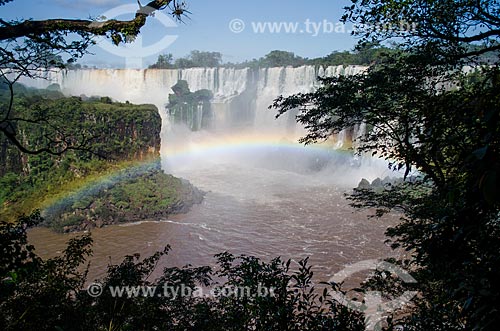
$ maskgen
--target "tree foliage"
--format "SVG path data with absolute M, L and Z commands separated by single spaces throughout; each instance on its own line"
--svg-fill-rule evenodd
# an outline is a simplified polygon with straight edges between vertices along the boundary
M 52 89 L 42 90 L 28 89 L 22 86 L 15 85 L 16 97 L 14 116 L 21 118 L 29 118 L 33 121 L 29 123 L 18 123 L 16 129 L 23 137 L 23 144 L 33 151 L 49 145 L 51 137 L 59 135 L 87 141 L 84 149 L 67 151 L 59 156 L 48 153 L 32 154 L 24 154 L 4 136 L 0 136 L 0 216 L 3 220 L 15 221 L 19 215 L 31 213 L 34 209 L 47 206 L 46 202 L 58 195 L 68 195 L 82 185 L 86 179 L 119 169 L 134 161 L 153 159 L 157 158 L 160 145 L 161 118 L 155 105 L 135 105 L 128 103 L 115 103 L 106 97 L 100 98 L 96 97 L 83 100 L 79 97 L 64 98 L 55 85 Z M 9 96 L 0 94 L 0 104 L 8 102 Z
M 322 294 L 314 291 L 311 268 L 306 260 L 300 261 L 295 271 L 291 269 L 290 261 L 283 261 L 279 258 L 266 262 L 253 257 L 237 256 L 227 253 L 217 254 L 217 265 L 213 267 L 166 267 L 159 273 L 153 274 L 161 259 L 169 253 L 169 247 L 141 260 L 139 255 L 127 256 L 120 264 L 108 266 L 106 276 L 98 282 L 103 290 L 101 295 L 91 296 L 85 288 L 87 277 L 86 261 L 91 254 L 91 238 L 87 235 L 70 240 L 68 246 L 60 257 L 44 260 L 35 254 L 34 247 L 27 244 L 26 229 L 40 222 L 39 214 L 21 219 L 18 224 L 0 223 L 0 307 L 2 311 L 0 322 L 1 330 L 110 330 L 219 330 L 319 330 L 360 331 L 366 329 L 362 314 L 351 311 L 332 298 L 325 290 Z M 112 293 L 111 288 L 120 288 L 137 289 L 136 294 L 123 292 L 121 296 Z M 154 289 L 156 295 L 144 295 L 147 288 Z M 198 293 L 202 287 L 207 295 L 211 289 L 212 295 L 203 296 Z M 335 291 L 340 289 L 339 284 L 329 284 Z
M 35 149 L 25 146 L 16 128 L 21 123 L 27 124 L 36 123 L 32 118 L 17 117 L 13 115 L 14 109 L 14 84 L 22 77 L 36 78 L 43 77 L 45 71 L 54 68 L 63 68 L 66 62 L 72 63 L 85 54 L 90 46 L 94 44 L 94 36 L 104 36 L 110 38 L 115 45 L 132 40 L 137 36 L 149 17 L 159 10 L 165 10 L 178 19 L 187 13 L 185 2 L 176 0 L 152 0 L 145 7 L 139 3 L 138 9 L 132 20 L 119 20 L 111 19 L 102 21 L 97 19 L 51 19 L 38 21 L 29 19 L 7 21 L 0 19 L 0 72 L 1 84 L 6 85 L 11 100 L 0 109 L 0 133 L 4 136 L 23 153 L 34 154 L 48 153 L 59 155 L 68 150 L 81 150 L 86 148 L 85 139 L 56 135 L 49 137 L 50 142 L 45 146 Z M 2 1 L 1 6 L 13 1 Z M 67 58 L 64 62 L 62 56 Z
M 200 67 L 213 68 L 221 66 L 222 62 L 222 54 L 218 52 L 212 52 L 193 50 L 188 56 L 179 58 L 174 61 L 172 54 L 162 54 L 158 56 L 157 62 L 149 67 L 151 69 L 183 69 L 187 68 Z
M 305 63 L 304 59 L 295 55 L 294 53 L 285 51 L 273 50 L 269 54 L 265 55 L 261 62 L 263 67 L 276 67 L 285 66 L 289 65 L 294 66 L 300 65 Z
M 174 67 L 173 60 L 174 62 L 173 55 L 170 53 L 166 54 L 161 54 L 159 55 L 156 63 L 148 67 L 151 69 L 173 69 Z
M 405 248 L 410 256 L 409 264 L 420 284 L 420 290 L 408 317 L 401 317 L 409 330 L 488 330 L 497 328 L 500 294 L 498 284 L 500 265 L 498 254 L 500 247 L 499 227 L 500 204 L 499 194 L 500 144 L 500 63 L 497 53 L 489 66 L 465 67 L 479 62 L 479 56 L 498 50 L 498 1 L 411 1 L 368 0 L 353 2 L 344 19 L 368 25 L 382 22 L 395 24 L 403 20 L 416 22 L 418 27 L 415 31 L 375 30 L 360 31 L 361 44 L 370 42 L 399 41 L 398 50 L 358 75 L 322 79 L 323 86 L 315 92 L 277 98 L 272 106 L 281 113 L 300 108 L 297 120 L 309 130 L 302 142 L 313 143 L 358 124 L 366 123 L 370 130 L 359 142 L 359 152 L 377 154 L 387 160 L 391 169 L 405 169 L 406 182 L 386 186 L 383 190 L 357 189 L 350 197 L 354 206 L 375 208 L 377 217 L 391 211 L 403 212 L 400 224 L 388 230 L 393 246 Z
M 290 66 L 297 67 L 305 65 L 326 66 L 351 65 L 369 65 L 380 60 L 387 54 L 395 52 L 395 50 L 376 43 L 368 43 L 357 47 L 351 51 L 335 51 L 324 57 L 310 59 L 299 56 L 292 52 L 278 50 L 274 50 L 259 59 L 255 59 L 238 63 L 222 63 L 222 55 L 218 52 L 214 52 L 192 51 L 189 56 L 175 59 L 172 54 L 160 54 L 155 63 L 149 66 L 150 69 L 181 69 L 199 67 L 216 67 L 239 68 L 252 68 L 252 69 Z
M 223 66 L 232 67 L 243 68 L 247 67 L 252 68 L 263 68 L 288 66 L 297 67 L 305 65 L 326 66 L 351 65 L 369 65 L 379 60 L 386 53 L 394 52 L 394 50 L 380 45 L 376 43 L 368 43 L 358 47 L 351 51 L 335 51 L 324 57 L 308 59 L 287 51 L 276 50 L 272 51 L 261 58 L 236 64 L 228 63 Z
M 343 18 L 368 27 L 364 30 L 360 30 L 358 35 L 366 41 L 370 40 L 378 42 L 398 38 L 403 38 L 405 44 L 412 47 L 432 49 L 433 53 L 444 57 L 447 61 L 451 61 L 500 49 L 498 41 L 500 33 L 500 4 L 498 0 L 445 0 L 441 1 L 425 0 L 399 1 L 395 0 L 363 0 L 359 1 L 352 1 L 352 6 L 348 7 Z M 394 29 L 403 23 L 411 23 L 416 27 L 411 29 Z M 478 49 L 469 51 L 470 44 L 482 46 Z M 376 26 L 389 28 L 372 29 Z
M 308 64 L 328 66 L 347 65 L 360 65 L 367 66 L 380 61 L 387 55 L 395 52 L 393 48 L 386 47 L 376 43 L 366 43 L 355 48 L 354 51 L 335 51 L 328 55 L 322 58 L 308 60 Z

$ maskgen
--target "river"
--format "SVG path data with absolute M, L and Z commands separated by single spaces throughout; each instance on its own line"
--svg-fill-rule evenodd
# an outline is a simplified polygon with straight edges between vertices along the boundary
M 245 147 L 235 146 L 215 151 L 192 152 L 179 157 L 165 158 L 164 168 L 175 175 L 188 179 L 196 186 L 206 192 L 204 201 L 186 214 L 172 216 L 167 219 L 113 226 L 92 230 L 94 242 L 89 279 L 102 278 L 109 263 L 119 263 L 124 256 L 136 253 L 146 256 L 170 244 L 173 250 L 161 265 L 180 266 L 190 264 L 197 266 L 214 264 L 214 254 L 227 251 L 236 254 L 254 255 L 267 260 L 277 256 L 297 260 L 309 257 L 318 281 L 325 281 L 345 266 L 362 260 L 387 257 L 396 254 L 386 245 L 384 233 L 387 227 L 395 224 L 397 217 L 393 215 L 380 220 L 366 218 L 370 211 L 357 211 L 350 207 L 344 196 L 363 177 L 372 179 L 389 174 L 379 162 L 353 166 L 352 157 L 339 152 L 330 153 L 325 157 L 308 149 L 262 146 Z M 60 254 L 69 238 L 79 234 L 57 234 L 45 228 L 37 228 L 29 231 L 29 241 L 35 245 L 37 253 L 43 257 L 52 257 Z

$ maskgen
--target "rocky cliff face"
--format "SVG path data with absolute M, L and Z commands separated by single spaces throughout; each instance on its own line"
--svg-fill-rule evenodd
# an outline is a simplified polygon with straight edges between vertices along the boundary
M 0 177 L 12 171 L 17 174 L 21 173 L 26 176 L 40 174 L 49 169 L 54 170 L 67 162 L 103 158 L 111 160 L 138 159 L 150 158 L 159 156 L 160 143 L 161 119 L 158 113 L 158 109 L 153 105 L 134 105 L 127 103 L 113 103 L 107 98 L 83 101 L 80 97 L 63 98 L 51 100 L 36 96 L 21 96 L 20 101 L 15 110 L 17 116 L 24 118 L 44 118 L 38 123 L 16 122 L 16 130 L 25 145 L 34 150 L 47 146 L 51 144 L 48 138 L 57 139 L 62 135 L 69 137 L 77 143 L 84 140 L 89 142 L 85 145 L 89 152 L 81 151 L 76 152 L 71 151 L 61 156 L 39 155 L 32 156 L 20 153 L 17 148 L 13 147 L 4 136 L 0 136 Z
M 162 123 L 158 110 L 154 105 L 135 105 L 128 103 L 115 103 L 109 98 L 58 97 L 46 98 L 44 92 L 26 90 L 18 98 L 15 109 L 16 116 L 24 118 L 44 118 L 37 123 L 19 122 L 16 131 L 24 144 L 33 150 L 50 145 L 50 139 L 57 139 L 63 135 L 77 142 L 87 140 L 84 150 L 70 150 L 60 155 L 47 154 L 31 155 L 21 153 L 7 141 L 4 136 L 0 136 L 0 219 L 15 221 L 21 214 L 29 214 L 39 208 L 48 224 L 57 230 L 66 231 L 84 230 L 96 226 L 153 218 L 165 217 L 169 214 L 187 211 L 192 205 L 201 201 L 203 194 L 186 182 L 163 173 L 158 163 L 161 142 L 160 135 Z

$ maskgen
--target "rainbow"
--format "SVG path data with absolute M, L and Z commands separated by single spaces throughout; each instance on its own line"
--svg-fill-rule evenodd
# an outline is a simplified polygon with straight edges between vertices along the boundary
M 297 139 L 285 138 L 270 134 L 264 135 L 247 135 L 243 134 L 222 136 L 197 135 L 193 133 L 194 139 L 185 140 L 172 144 L 164 143 L 161 154 L 161 161 L 165 163 L 176 162 L 182 163 L 191 158 L 201 159 L 208 158 L 216 158 L 221 155 L 230 155 L 236 153 L 244 153 L 251 152 L 258 153 L 264 151 L 282 151 L 286 153 L 309 153 L 327 155 L 333 154 L 347 158 L 352 156 L 353 151 L 334 149 L 331 142 L 307 146 L 298 143 Z M 161 167 L 160 159 L 155 159 L 126 161 L 113 166 L 103 174 L 92 175 L 78 180 L 56 194 L 49 196 L 37 207 L 46 213 L 51 213 L 89 195 L 93 195 L 118 183 L 132 177 Z
M 42 214 L 53 212 L 57 209 L 82 199 L 86 196 L 93 195 L 103 190 L 110 188 L 118 183 L 155 169 L 160 169 L 160 158 L 150 158 L 146 160 L 137 160 L 125 161 L 113 164 L 103 173 L 93 174 L 86 177 L 77 179 L 59 192 L 46 198 L 38 208 L 42 210 Z
M 169 159 L 196 156 L 223 154 L 273 148 L 277 148 L 300 152 L 314 152 L 335 153 L 348 155 L 352 155 L 352 151 L 344 149 L 335 149 L 331 141 L 320 144 L 310 145 L 306 146 L 302 144 L 298 143 L 298 138 L 285 138 L 281 136 L 269 134 L 250 135 L 246 134 L 241 134 L 237 135 L 232 135 L 212 137 L 208 136 L 200 136 L 190 140 L 183 141 L 179 144 L 166 144 L 162 151 L 162 158 Z

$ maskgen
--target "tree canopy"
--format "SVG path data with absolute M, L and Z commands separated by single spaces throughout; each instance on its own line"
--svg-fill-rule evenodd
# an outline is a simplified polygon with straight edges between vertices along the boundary
M 405 170 L 406 181 L 385 186 L 381 189 L 357 189 L 350 197 L 354 206 L 375 208 L 377 217 L 393 211 L 402 213 L 400 224 L 388 230 L 393 246 L 405 248 L 409 258 L 400 262 L 410 268 L 419 282 L 420 294 L 413 301 L 413 306 L 400 318 L 409 330 L 491 330 L 498 326 L 500 261 L 497 254 L 500 249 L 499 200 L 500 138 L 500 64 L 498 50 L 500 37 L 498 1 L 425 0 L 405 1 L 377 0 L 352 1 L 343 19 L 364 25 L 367 29 L 358 31 L 361 47 L 367 43 L 396 42 L 398 51 L 385 55 L 361 74 L 348 77 L 322 78 L 322 87 L 315 92 L 277 98 L 272 106 L 281 114 L 299 108 L 297 119 L 309 131 L 302 141 L 309 144 L 326 139 L 346 128 L 365 123 L 370 131 L 359 139 L 358 152 L 379 155 L 387 160 L 390 168 Z M 409 30 L 370 28 L 390 25 L 399 26 L 402 21 L 415 22 L 416 29 Z M 490 61 L 487 66 L 478 65 L 485 54 L 489 54 Z M 381 282 L 390 287 L 388 279 Z
M 148 20 L 156 11 L 165 10 L 178 19 L 187 13 L 185 2 L 176 0 L 153 0 L 143 7 L 138 1 L 138 9 L 133 19 L 128 20 L 68 19 L 58 19 L 36 20 L 27 19 L 6 21 L 0 18 L 0 77 L 1 83 L 6 85 L 10 95 L 10 101 L 2 106 L 0 110 L 0 134 L 4 135 L 13 144 L 24 153 L 35 154 L 46 153 L 61 154 L 68 150 L 74 149 L 79 150 L 88 148 L 88 136 L 81 139 L 76 139 L 57 133 L 51 136 L 47 136 L 48 144 L 37 149 L 27 148 L 19 137 L 17 127 L 21 123 L 34 123 L 35 119 L 16 117 L 13 112 L 14 100 L 14 84 L 22 77 L 36 78 L 44 75 L 41 69 L 60 68 L 65 66 L 62 56 L 67 58 L 67 62 L 71 63 L 85 54 L 90 46 L 94 44 L 94 36 L 104 36 L 109 38 L 117 45 L 134 39 Z M 6 5 L 14 0 L 1 1 L 0 5 Z
M 187 56 L 179 58 L 174 60 L 173 54 L 169 53 L 159 55 L 156 62 L 148 67 L 151 69 L 181 69 L 197 67 L 217 67 L 240 68 L 257 68 L 286 67 L 288 66 L 297 67 L 305 65 L 329 66 L 348 65 L 369 65 L 380 60 L 384 54 L 394 52 L 394 49 L 375 43 L 367 43 L 358 47 L 351 51 L 335 51 L 324 57 L 310 59 L 299 56 L 292 52 L 280 50 L 274 50 L 260 58 L 238 63 L 222 63 L 222 54 L 218 52 L 210 52 L 194 50 Z
M 385 41 L 401 38 L 403 44 L 414 49 L 427 49 L 437 56 L 442 58 L 443 63 L 459 59 L 466 60 L 471 60 L 470 56 L 476 56 L 500 49 L 499 39 L 500 33 L 500 4 L 498 0 L 479 0 L 475 1 L 463 0 L 445 0 L 441 1 L 419 0 L 401 2 L 394 0 L 364 0 L 360 1 L 352 1 L 352 5 L 346 8 L 346 13 L 342 18 L 366 27 L 358 30 L 358 35 L 365 41 Z M 402 23 L 411 23 L 414 28 L 408 29 L 399 29 Z
M 160 275 L 153 280 L 151 275 L 161 258 L 166 257 L 170 251 L 169 246 L 142 260 L 138 254 L 125 257 L 121 263 L 108 266 L 106 276 L 99 281 L 102 293 L 95 295 L 84 289 L 86 278 L 85 260 L 92 254 L 91 246 L 92 240 L 88 234 L 71 240 L 61 256 L 45 260 L 35 254 L 34 249 L 27 241 L 26 228 L 41 221 L 39 214 L 20 219 L 19 225 L 0 223 L 0 251 L 5 252 L 0 257 L 0 307 L 2 311 L 0 322 L 2 330 L 150 330 L 195 331 L 238 330 L 322 330 L 363 331 L 365 327 L 362 314 L 350 310 L 331 297 L 326 291 L 318 294 L 313 292 L 312 272 L 307 259 L 299 261 L 296 270 L 292 270 L 291 262 L 276 257 L 267 263 L 251 256 L 235 256 L 226 252 L 216 255 L 217 265 L 213 267 L 166 267 Z M 127 293 L 117 294 L 112 289 L 128 288 Z M 330 284 L 331 289 L 340 290 L 339 284 Z M 135 295 L 129 289 L 139 290 Z M 146 295 L 151 289 L 155 295 Z
M 222 65 L 222 54 L 219 52 L 213 52 L 193 50 L 188 56 L 179 58 L 174 61 L 173 54 L 160 54 L 158 57 L 157 62 L 148 68 L 155 69 L 180 69 L 198 67 L 218 67 Z

